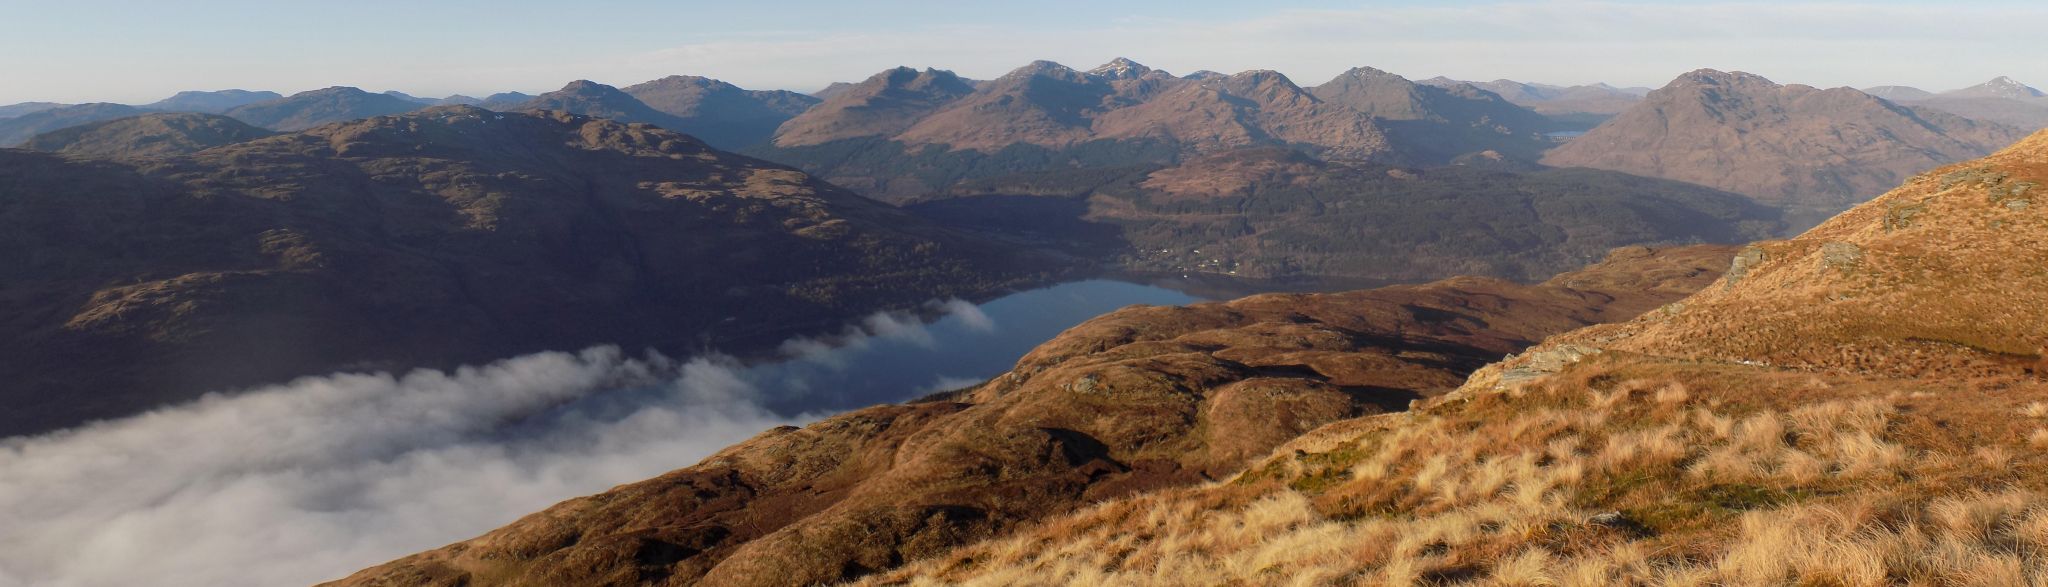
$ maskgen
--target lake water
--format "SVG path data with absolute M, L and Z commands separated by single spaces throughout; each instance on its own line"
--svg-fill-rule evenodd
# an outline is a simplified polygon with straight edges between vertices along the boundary
M 1068 328 L 1095 317 L 1133 304 L 1178 305 L 1205 300 L 1179 289 L 1107 279 L 1091 279 L 1014 293 L 978 305 L 956 301 L 947 305 L 938 319 L 927 321 L 910 314 L 878 314 L 849 325 L 843 334 L 792 340 L 782 345 L 785 358 L 741 364 L 735 359 L 718 359 L 720 367 L 750 388 L 751 401 L 782 417 L 805 418 L 908 400 L 977 384 L 1008 370 L 1024 354 Z M 559 419 L 620 421 L 650 405 L 672 403 L 673 388 L 665 387 L 615 390 L 589 395 L 506 431 L 509 436 L 522 436 L 559 425 Z
M 882 326 L 881 331 L 836 348 L 813 348 L 799 358 L 748 367 L 745 377 L 763 392 L 765 406 L 777 412 L 838 411 L 900 401 L 980 383 L 1009 369 L 1024 354 L 1068 328 L 1105 313 L 1133 304 L 1180 305 L 1204 300 L 1176 289 L 1097 278 L 1006 295 L 920 326 L 896 322 Z M 867 329 L 876 330 L 872 318 Z

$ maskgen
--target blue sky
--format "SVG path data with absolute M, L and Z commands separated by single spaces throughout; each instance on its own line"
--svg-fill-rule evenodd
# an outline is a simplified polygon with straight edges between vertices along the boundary
M 2034 30 L 2048 15 L 2041 2 L 1769 2 L 1575 0 L 1407 2 L 1303 1 L 822 1 L 498 1 L 0 0 L 0 104 L 29 100 L 147 102 L 183 89 L 248 88 L 293 92 L 339 84 L 428 95 L 548 90 L 579 77 L 622 86 L 673 73 L 707 75 L 755 88 L 814 89 L 832 81 L 856 80 L 893 65 L 941 67 L 974 77 L 992 77 L 1037 58 L 1086 68 L 1120 55 L 1173 71 L 1276 69 L 1309 86 L 1352 66 L 1370 65 L 1419 79 L 1441 74 L 1459 78 L 1655 86 L 1686 70 L 1704 67 L 1747 70 L 1781 81 L 1825 86 L 1899 84 L 1946 90 L 2004 75 L 2048 86 L 2048 67 Z

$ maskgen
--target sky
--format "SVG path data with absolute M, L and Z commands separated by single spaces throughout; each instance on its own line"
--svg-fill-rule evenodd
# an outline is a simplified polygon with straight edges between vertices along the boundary
M 1656 86 L 1698 67 L 1749 71 L 1783 82 L 1823 86 L 1911 85 L 1937 91 L 1968 86 L 2002 75 L 2048 86 L 2048 60 L 2041 60 L 2036 27 L 2048 17 L 2048 4 L 2035 0 L 1907 1 L 1443 0 L 1439 1 L 1233 0 L 1033 0 L 1027 1 L 657 0 L 352 0 L 345 2 L 297 0 L 0 0 L 0 104 L 28 101 L 145 103 L 182 90 L 239 88 L 290 93 L 340 84 L 426 96 L 548 91 L 576 78 L 623 86 L 672 74 L 705 75 L 755 89 L 815 90 L 835 81 L 856 81 L 893 66 L 938 67 L 976 78 L 991 78 L 1036 59 L 1048 59 L 1085 69 L 1122 55 L 1171 72 L 1273 69 L 1309 86 L 1354 66 L 1369 65 L 1417 79 L 1443 75 L 1461 79 Z

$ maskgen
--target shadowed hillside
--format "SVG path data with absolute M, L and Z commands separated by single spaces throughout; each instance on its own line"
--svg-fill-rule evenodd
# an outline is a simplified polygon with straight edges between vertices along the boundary
M 1233 151 L 1197 158 L 1177 166 L 1104 169 L 1090 172 L 1006 176 L 962 184 L 955 197 L 909 205 L 916 214 L 1034 246 L 1067 247 L 1078 255 L 1095 255 L 1128 270 L 1173 274 L 1201 273 L 1260 278 L 1339 276 L 1419 281 L 1464 274 L 1537 281 L 1588 263 L 1614 247 L 1640 243 L 1742 242 L 1777 234 L 1778 213 L 1737 195 L 1689 184 L 1586 169 L 1545 169 L 1490 152 L 1452 166 L 1423 169 L 1321 161 L 1295 151 L 1272 148 Z
M 224 116 L 183 113 L 154 113 L 144 115 L 76 126 L 38 135 L 21 144 L 22 148 L 77 156 L 114 159 L 184 155 L 210 148 L 253 140 L 275 134 Z
M 13 383 L 1 390 L 0 435 L 39 431 L 134 412 L 208 392 L 338 370 L 391 370 L 470 363 L 537 351 L 607 343 L 681 351 L 707 345 L 744 351 L 880 309 L 908 307 L 948 296 L 976 297 L 1044 278 L 1053 266 L 941 228 L 782 167 L 710 149 L 695 139 L 661 129 L 553 112 L 514 114 L 455 106 L 331 125 L 176 157 L 119 164 L 0 149 L 0 304 L 13 309 L 0 318 L 0 377 Z

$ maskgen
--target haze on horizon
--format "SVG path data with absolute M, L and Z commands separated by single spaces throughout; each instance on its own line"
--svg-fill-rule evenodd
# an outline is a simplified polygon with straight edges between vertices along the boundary
M 179 91 L 236 88 L 290 93 L 341 84 L 429 96 L 551 90 L 574 78 L 624 85 L 675 74 L 704 75 L 755 89 L 815 90 L 835 81 L 855 81 L 894 65 L 947 68 L 969 77 L 989 78 L 1039 58 L 1087 68 L 1122 55 L 1168 71 L 1277 69 L 1305 85 L 1319 83 L 1352 66 L 1370 65 L 1419 79 L 1440 74 L 1460 79 L 1659 86 L 1679 73 L 1702 67 L 1750 71 L 1781 81 L 1824 86 L 1912 85 L 1934 91 L 1964 87 L 2001 75 L 2048 84 L 2048 65 L 2038 60 L 2033 27 L 2048 17 L 2048 5 L 2006 0 L 1954 5 L 1931 1 L 1835 2 L 1800 0 L 1773 3 L 1687 0 L 1383 1 L 1293 0 L 1262 2 L 1140 0 L 1113 3 L 1054 0 L 1026 3 L 973 0 L 951 3 L 886 0 L 853 6 L 820 0 L 755 3 L 600 0 L 570 5 L 532 0 L 416 2 L 278 3 L 247 0 L 4 2 L 0 9 L 10 26 L 0 38 L 0 104 L 28 101 L 147 103 Z

